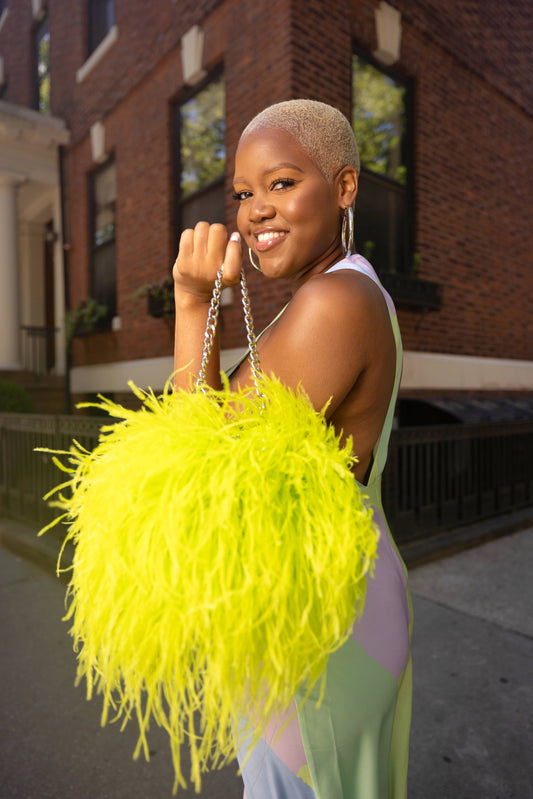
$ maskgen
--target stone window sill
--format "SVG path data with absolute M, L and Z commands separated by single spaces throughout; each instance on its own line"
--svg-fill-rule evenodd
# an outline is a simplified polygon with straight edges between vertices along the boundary
M 0 31 L 1 31 L 4 25 L 9 13 L 9 10 L 6 6 L 0 15 Z
M 76 79 L 77 83 L 82 83 L 87 76 L 102 59 L 116 42 L 118 38 L 118 25 L 113 25 L 105 37 L 91 54 L 82 66 L 76 71 Z

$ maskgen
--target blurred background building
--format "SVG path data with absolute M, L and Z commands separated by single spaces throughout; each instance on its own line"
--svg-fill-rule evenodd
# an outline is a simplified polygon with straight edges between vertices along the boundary
M 391 4 L 371 0 L 27 0 L 0 0 L 0 370 L 30 387 L 40 409 L 63 412 L 66 392 L 76 401 L 103 392 L 124 400 L 128 378 L 160 390 L 170 373 L 173 338 L 172 299 L 168 281 L 181 230 L 201 218 L 236 224 L 231 189 L 234 150 L 242 127 L 265 105 L 293 97 L 310 97 L 336 105 L 351 119 L 359 142 L 363 167 L 356 209 L 356 247 L 373 262 L 397 304 L 406 353 L 399 421 L 403 425 L 532 417 L 533 373 L 533 275 L 532 252 L 533 96 L 531 45 L 533 8 L 529 0 L 504 3 L 494 0 L 396 0 Z M 250 273 L 250 284 L 257 329 L 267 323 L 287 299 L 287 287 Z M 229 363 L 244 344 L 239 296 L 226 291 L 221 324 L 224 363 Z
M 384 481 L 384 500 L 396 540 L 405 543 L 466 524 L 476 535 L 530 521 L 533 502 L 533 293 L 532 192 L 533 156 L 532 5 L 530 0 L 393 0 L 106 0 L 0 0 L 0 389 L 26 387 L 42 417 L 0 413 L 0 506 L 11 515 L 42 523 L 49 512 L 40 498 L 58 478 L 46 454 L 37 461 L 34 446 L 67 447 L 73 437 L 91 447 L 98 436 L 100 419 L 54 416 L 101 392 L 129 404 L 128 380 L 160 390 L 172 371 L 173 297 L 170 276 L 181 231 L 201 218 L 236 226 L 232 182 L 234 152 L 242 127 L 267 104 L 295 97 L 310 97 L 336 105 L 352 120 L 363 163 L 356 209 L 356 247 L 372 261 L 397 304 L 405 351 L 403 382 Z M 256 328 L 261 329 L 289 299 L 287 287 L 248 270 Z M 225 291 L 221 320 L 223 366 L 232 362 L 245 343 L 239 292 Z M 25 410 L 16 397 L 6 410 Z

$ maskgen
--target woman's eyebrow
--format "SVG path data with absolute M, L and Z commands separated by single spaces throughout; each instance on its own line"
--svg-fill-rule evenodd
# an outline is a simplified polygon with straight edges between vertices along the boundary
M 290 168 L 299 172 L 302 173 L 305 171 L 295 164 L 291 162 L 282 162 L 264 171 L 263 175 L 268 175 L 282 169 Z M 234 183 L 246 183 L 246 178 L 242 177 L 234 177 Z

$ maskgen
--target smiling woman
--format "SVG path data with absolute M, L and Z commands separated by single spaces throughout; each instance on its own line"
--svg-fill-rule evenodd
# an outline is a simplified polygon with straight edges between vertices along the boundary
M 342 443 L 352 438 L 357 456 L 353 469 L 354 479 L 362 486 L 380 531 L 378 557 L 372 578 L 367 581 L 365 608 L 345 643 L 329 656 L 322 690 L 318 683 L 305 702 L 307 688 L 304 684 L 261 733 L 260 743 L 238 741 L 247 799 L 404 799 L 406 790 L 411 698 L 410 640 L 412 615 L 405 567 L 392 540 L 382 509 L 380 487 L 401 372 L 402 347 L 394 306 L 368 261 L 353 252 L 353 231 L 349 221 L 358 186 L 359 157 L 351 125 L 337 109 L 310 100 L 294 100 L 268 107 L 251 122 L 241 136 L 235 159 L 234 198 L 238 204 L 237 231 L 229 237 L 225 227 L 202 222 L 183 232 L 174 271 L 176 312 L 175 385 L 188 390 L 199 373 L 207 318 L 214 282 L 223 263 L 223 285 L 235 285 L 241 277 L 243 240 L 254 264 L 267 278 L 289 280 L 293 296 L 287 307 L 259 338 L 258 351 L 263 370 L 293 390 L 302 385 L 316 411 L 326 408 L 325 415 Z M 248 356 L 230 374 L 230 386 L 237 389 L 253 385 L 253 372 Z M 221 388 L 219 356 L 215 342 L 206 377 L 212 387 Z M 338 545 L 349 551 L 353 544 L 347 539 Z

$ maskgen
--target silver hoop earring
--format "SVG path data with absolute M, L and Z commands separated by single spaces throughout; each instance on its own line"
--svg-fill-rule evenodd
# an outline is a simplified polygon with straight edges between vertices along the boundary
M 345 257 L 352 255 L 355 249 L 354 242 L 354 216 L 352 207 L 350 205 L 344 209 L 341 234 L 341 242 Z
M 249 256 L 249 260 L 254 269 L 255 269 L 260 272 L 262 271 L 260 265 L 257 265 L 254 261 L 253 257 L 253 253 L 250 247 L 248 249 Z

